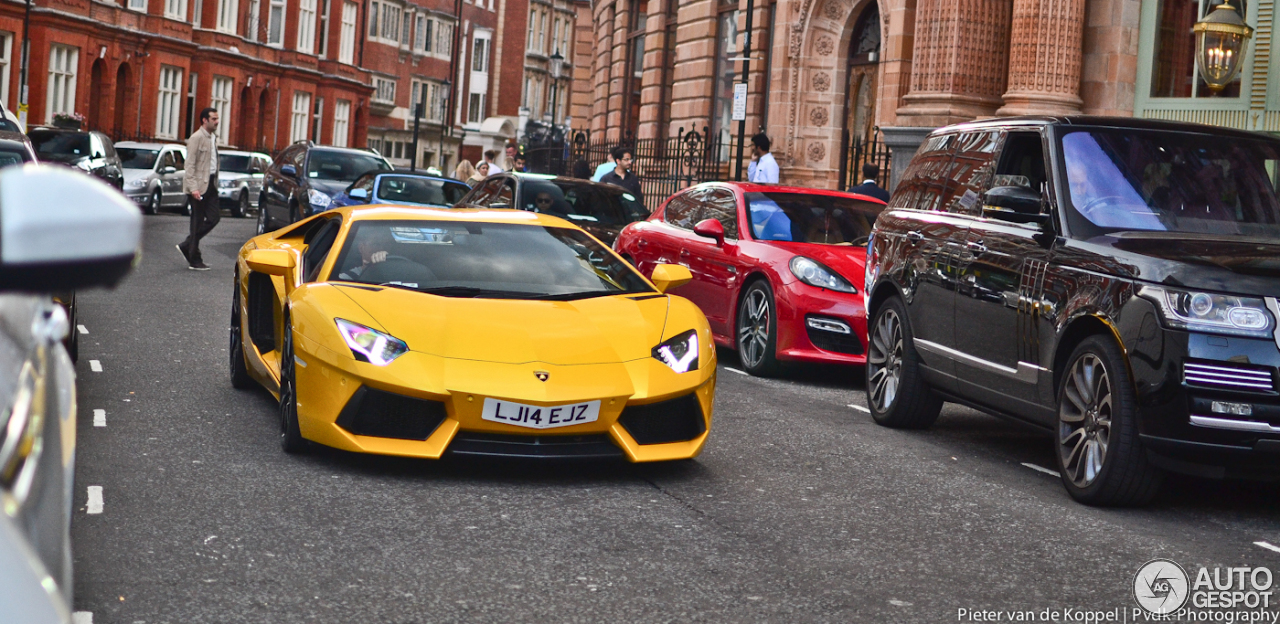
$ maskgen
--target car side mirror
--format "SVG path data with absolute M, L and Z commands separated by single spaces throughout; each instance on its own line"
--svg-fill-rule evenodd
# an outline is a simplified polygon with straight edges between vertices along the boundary
M 351 190 L 348 194 L 351 197 L 356 199 L 367 200 L 368 198 L 368 190 L 361 188 L 356 188 Z
M 161 171 L 162 174 L 171 174 L 176 173 L 177 169 L 173 166 L 165 166 Z
M 718 219 L 705 219 L 695 225 L 693 232 L 699 236 L 714 239 L 717 246 L 724 246 L 725 234 L 723 226 Z
M 129 272 L 138 258 L 142 233 L 142 218 L 136 207 L 121 194 L 102 180 L 65 169 L 39 165 L 28 165 L 0 170 L 0 291 L 48 292 L 74 290 L 98 286 L 114 286 Z
M 247 254 L 246 262 L 249 267 L 253 271 L 270 275 L 285 276 L 297 266 L 293 256 L 289 251 L 281 249 L 254 249 Z
M 688 268 L 680 265 L 666 264 L 662 264 L 655 267 L 651 276 L 651 280 L 660 292 L 666 293 L 687 283 L 692 280 L 692 275 Z
M 297 178 L 297 171 L 295 165 L 283 165 L 280 170 L 281 174 L 288 177 L 293 178 Z
M 1050 216 L 1042 211 L 1044 202 L 1040 193 L 1022 186 L 1003 186 L 992 188 L 985 193 L 983 199 L 983 216 L 990 218 L 1017 223 L 1033 223 L 1043 225 L 1048 223 Z

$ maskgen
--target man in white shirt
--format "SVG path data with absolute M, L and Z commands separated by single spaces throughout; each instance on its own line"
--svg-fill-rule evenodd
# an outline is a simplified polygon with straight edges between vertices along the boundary
M 484 161 L 489 164 L 489 175 L 500 173 L 505 170 L 497 164 L 496 159 L 498 155 L 498 150 L 488 150 L 483 153 Z
M 748 182 L 763 184 L 777 184 L 779 180 L 779 167 L 770 152 L 771 142 L 765 133 L 761 132 L 751 138 L 753 146 L 751 163 L 748 168 Z

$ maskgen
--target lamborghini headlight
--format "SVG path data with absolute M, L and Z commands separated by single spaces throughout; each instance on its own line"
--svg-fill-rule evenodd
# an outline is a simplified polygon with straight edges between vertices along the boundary
M 354 358 L 358 361 L 367 362 L 384 367 L 409 350 L 406 343 L 390 335 L 359 324 L 341 319 L 334 319 L 344 340 L 351 350 Z
M 1272 338 L 1275 321 L 1261 298 L 1256 298 L 1146 286 L 1139 290 L 1139 294 L 1154 301 L 1161 312 L 1162 319 L 1167 327 L 1189 331 L 1266 338 Z
M 689 330 L 673 337 L 653 348 L 652 353 L 653 357 L 664 363 L 677 373 L 683 373 L 698 369 L 699 363 L 699 342 L 696 330 Z
M 796 256 L 789 262 L 789 268 L 796 278 L 809 285 L 821 288 L 855 294 L 859 291 L 850 282 L 827 267 L 809 258 L 801 256 Z

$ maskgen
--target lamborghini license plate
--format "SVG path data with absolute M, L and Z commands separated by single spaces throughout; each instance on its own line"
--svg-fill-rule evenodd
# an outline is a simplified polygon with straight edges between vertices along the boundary
M 482 414 L 484 420 L 537 429 L 545 429 L 575 425 L 597 421 L 599 416 L 600 400 L 581 403 L 552 406 L 536 406 L 485 398 Z

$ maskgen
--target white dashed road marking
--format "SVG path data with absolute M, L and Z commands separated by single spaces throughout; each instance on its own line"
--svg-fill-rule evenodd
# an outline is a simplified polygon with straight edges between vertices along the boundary
M 1258 541 L 1253 543 L 1254 544 L 1265 549 L 1270 550 L 1276 552 L 1280 552 L 1280 547 L 1272 544 L 1266 541 Z
M 1024 462 L 1021 465 L 1036 471 L 1039 472 L 1056 477 L 1061 478 L 1060 473 L 1034 464 Z
M 73 624 L 93 624 L 93 616 L 92 612 L 81 611 L 73 613 Z
M 749 374 L 743 371 L 729 367 L 725 366 L 724 369 L 731 372 L 741 375 L 749 375 Z
M 90 360 L 89 365 L 90 363 L 90 368 L 92 372 L 102 372 L 102 366 L 99 360 Z
M 77 328 L 79 333 L 82 334 L 87 334 L 89 333 L 87 329 L 84 325 L 78 325 Z M 90 619 L 91 618 L 91 614 L 89 614 Z
M 103 510 L 104 502 L 103 504 L 102 486 L 88 486 L 87 491 L 88 495 L 87 508 L 87 514 L 101 514 Z
M 101 409 L 93 409 L 93 423 L 95 427 L 106 427 L 106 415 L 105 410 Z
M 866 407 L 854 404 L 849 404 L 848 407 L 867 413 L 870 413 L 870 410 Z

